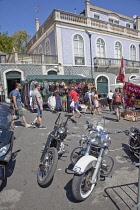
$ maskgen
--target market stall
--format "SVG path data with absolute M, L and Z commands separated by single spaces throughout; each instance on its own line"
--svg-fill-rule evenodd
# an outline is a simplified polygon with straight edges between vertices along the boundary
M 28 75 L 25 82 L 24 83 L 24 89 L 22 93 L 24 103 L 26 107 L 30 107 L 31 103 L 31 93 L 34 88 L 34 84 L 35 82 L 39 82 L 41 86 L 41 92 L 43 99 L 43 106 L 46 107 L 48 102 L 48 98 L 51 97 L 49 96 L 55 93 L 56 96 L 58 101 L 61 100 L 63 100 L 61 104 L 66 104 L 68 99 L 67 96 L 71 86 L 74 86 L 76 90 L 80 91 L 78 92 L 85 91 L 84 89 L 87 85 L 87 89 L 88 88 L 93 85 L 92 84 L 89 78 L 79 75 Z M 65 106 L 64 109 L 66 112 L 67 107 L 64 105 Z
M 126 82 L 124 84 L 123 90 L 125 98 L 126 109 L 124 111 L 124 119 L 127 120 L 132 121 L 136 121 L 140 120 L 140 86 L 132 83 Z

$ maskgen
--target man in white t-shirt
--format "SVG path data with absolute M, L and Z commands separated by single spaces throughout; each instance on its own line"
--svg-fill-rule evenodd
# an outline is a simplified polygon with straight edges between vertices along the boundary
M 109 106 L 110 111 L 112 111 L 112 98 L 114 93 L 112 91 L 111 89 L 107 96 L 107 98 Z

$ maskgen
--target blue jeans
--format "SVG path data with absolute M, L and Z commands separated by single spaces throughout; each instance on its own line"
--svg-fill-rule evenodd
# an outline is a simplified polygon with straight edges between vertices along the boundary
M 40 107 L 37 106 L 36 108 L 38 115 L 36 116 L 42 116 L 42 110 L 41 112 Z

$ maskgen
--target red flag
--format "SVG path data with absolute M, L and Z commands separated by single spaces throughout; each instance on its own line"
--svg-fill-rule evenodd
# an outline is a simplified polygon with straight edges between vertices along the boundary
M 118 81 L 119 79 L 121 83 L 124 83 L 125 81 L 125 71 L 124 62 L 124 58 L 122 57 L 120 70 L 118 76 L 117 77 Z

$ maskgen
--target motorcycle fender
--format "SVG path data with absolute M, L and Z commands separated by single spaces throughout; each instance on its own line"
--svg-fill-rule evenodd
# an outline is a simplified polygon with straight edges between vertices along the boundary
M 95 167 L 97 160 L 97 158 L 93 156 L 89 155 L 86 155 L 84 156 L 78 160 L 73 169 L 74 172 L 78 174 L 82 174 L 86 172 L 86 171 L 92 167 Z

